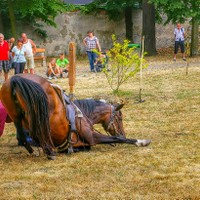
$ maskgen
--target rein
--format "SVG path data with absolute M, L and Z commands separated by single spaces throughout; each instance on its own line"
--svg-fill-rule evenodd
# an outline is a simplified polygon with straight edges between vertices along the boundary
M 106 129 L 107 134 L 109 134 L 108 130 L 109 130 L 112 125 L 114 129 L 114 131 L 118 134 L 116 135 L 120 135 L 120 133 L 116 130 L 118 130 L 116 126 L 115 121 L 115 119 L 118 125 L 119 125 L 118 118 L 116 115 L 116 113 L 115 109 L 113 105 L 111 105 L 110 108 L 110 119 L 108 125 Z M 120 130 L 122 133 L 121 129 Z M 119 126 L 117 126 L 119 127 L 121 126 Z

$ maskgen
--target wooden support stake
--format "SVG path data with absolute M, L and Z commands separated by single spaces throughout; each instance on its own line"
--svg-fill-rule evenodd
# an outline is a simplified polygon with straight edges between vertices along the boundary
M 145 38 L 146 37 L 142 36 L 141 46 L 140 57 L 140 83 L 139 98 L 139 102 L 144 102 L 144 100 L 142 100 L 142 94 L 143 80 L 143 73 L 142 68 L 143 64 L 144 50 L 144 42 Z
M 74 88 L 75 84 L 76 72 L 76 49 L 75 44 L 74 42 L 70 42 L 69 45 L 69 94 L 72 101 L 74 97 Z
M 186 56 L 187 60 L 186 71 L 186 75 L 188 75 L 189 63 L 189 57 L 190 51 L 190 47 L 189 42 L 187 37 L 186 48 Z

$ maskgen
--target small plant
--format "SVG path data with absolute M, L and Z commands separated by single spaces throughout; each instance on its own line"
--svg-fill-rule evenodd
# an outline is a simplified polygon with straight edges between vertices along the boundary
M 129 45 L 130 41 L 126 40 L 125 40 L 121 43 L 117 42 L 115 35 L 112 35 L 113 45 L 113 46 L 107 53 L 109 61 L 109 69 L 105 68 L 103 70 L 107 80 L 110 87 L 113 91 L 113 93 L 118 94 L 120 86 L 127 81 L 135 76 L 136 73 L 140 71 L 140 65 L 141 59 L 138 53 L 134 47 L 130 48 L 129 49 Z M 147 67 L 147 65 L 143 65 L 142 68 Z M 144 64 L 144 59 L 143 62 Z

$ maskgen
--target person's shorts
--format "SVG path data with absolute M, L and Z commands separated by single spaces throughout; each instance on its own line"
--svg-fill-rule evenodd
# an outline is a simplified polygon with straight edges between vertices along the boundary
M 10 69 L 10 64 L 9 60 L 0 60 L 0 71 L 1 73 L 3 69 L 4 73 L 8 73 Z
M 25 69 L 34 69 L 35 67 L 34 61 L 34 57 L 33 56 L 31 57 L 26 57 L 26 62 Z
M 186 52 L 185 51 L 184 41 L 175 41 L 175 45 L 174 52 L 176 55 L 177 53 L 180 45 L 181 53 L 182 53 Z

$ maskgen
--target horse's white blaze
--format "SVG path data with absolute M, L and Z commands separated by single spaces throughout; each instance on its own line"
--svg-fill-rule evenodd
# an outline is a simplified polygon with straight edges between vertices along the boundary
M 138 140 L 138 138 L 136 144 L 135 142 L 136 146 L 140 147 L 144 146 L 148 146 L 151 142 L 151 140 Z

